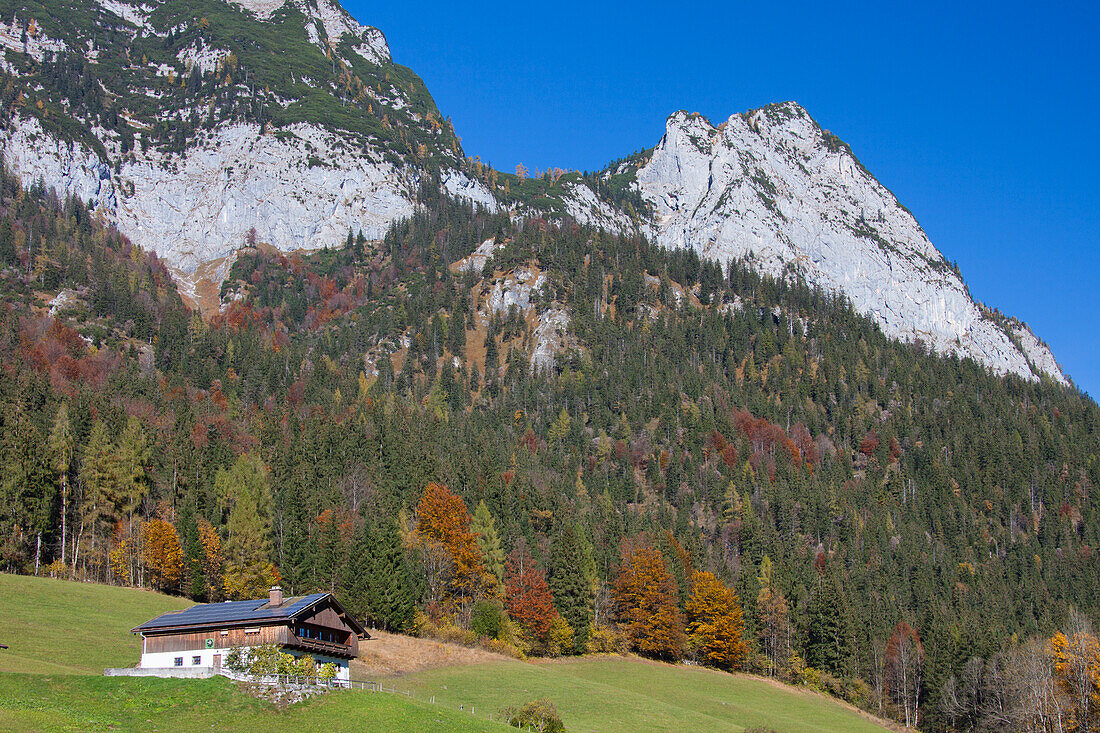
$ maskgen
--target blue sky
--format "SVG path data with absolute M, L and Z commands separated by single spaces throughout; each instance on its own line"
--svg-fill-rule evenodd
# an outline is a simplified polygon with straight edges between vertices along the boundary
M 506 171 L 516 166 L 591 169 L 660 140 L 667 115 L 680 108 L 701 112 L 717 122 L 743 110 L 789 99 L 800 101 L 821 124 L 848 142 L 862 162 L 912 211 L 945 257 L 958 262 L 975 298 L 1029 322 L 1080 388 L 1100 396 L 1100 120 L 1100 42 L 1100 10 L 1092 3 L 862 3 L 842 2 L 721 4 L 557 2 L 535 3 L 370 3 L 347 0 L 349 12 L 386 33 L 394 58 L 423 77 L 444 115 L 451 116 L 466 152 Z

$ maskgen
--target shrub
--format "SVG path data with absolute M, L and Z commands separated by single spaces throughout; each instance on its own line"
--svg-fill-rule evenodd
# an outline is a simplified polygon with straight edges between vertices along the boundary
M 572 651 L 574 647 L 574 631 L 565 619 L 559 615 L 555 617 L 551 624 L 547 639 L 545 652 L 546 656 L 557 657 Z
M 478 636 L 493 639 L 499 638 L 504 621 L 503 609 L 498 600 L 482 599 L 475 604 L 472 613 L 470 623 L 470 630 Z
M 527 658 L 523 650 L 516 645 L 500 639 L 490 639 L 484 647 L 492 652 L 503 655 L 522 660 Z
M 56 560 L 44 567 L 44 573 L 50 577 L 55 578 L 68 579 L 72 579 L 72 569 L 68 564 L 60 560 Z
M 249 666 L 248 656 L 245 650 L 235 647 L 228 652 L 225 658 L 226 667 L 235 672 L 245 672 Z
M 504 709 L 502 712 L 511 726 L 523 729 L 529 729 L 543 733 L 562 733 L 566 730 L 553 702 L 548 699 L 529 702 L 518 708 L 512 707 Z
M 247 660 L 246 665 L 250 674 L 259 675 L 287 674 L 280 668 L 286 664 L 281 660 L 281 656 L 289 656 L 282 653 L 275 644 L 265 644 L 253 648 L 245 654 Z
M 625 639 L 612 628 L 608 626 L 601 625 L 593 628 L 586 645 L 586 652 L 591 653 L 625 653 L 627 643 Z
M 335 679 L 337 675 L 337 666 L 331 663 L 324 663 L 320 668 L 316 676 L 322 681 L 329 682 Z
M 291 674 L 310 679 L 315 679 L 318 675 L 318 668 L 314 659 L 309 654 L 296 659 L 293 665 L 294 671 L 288 674 Z

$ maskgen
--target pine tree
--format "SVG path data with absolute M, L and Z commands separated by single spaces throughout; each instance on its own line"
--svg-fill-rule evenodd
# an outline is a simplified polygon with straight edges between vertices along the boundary
M 593 613 L 593 578 L 586 575 L 583 549 L 580 535 L 582 530 L 571 522 L 562 522 L 552 543 L 549 560 L 549 585 L 556 607 L 574 632 L 574 648 L 563 651 L 580 653 L 585 649 L 591 628 Z

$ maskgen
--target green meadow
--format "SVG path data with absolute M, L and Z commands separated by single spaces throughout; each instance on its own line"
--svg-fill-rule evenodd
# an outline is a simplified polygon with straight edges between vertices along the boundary
M 331 692 L 281 709 L 249 694 L 228 679 L 192 680 L 102 677 L 103 668 L 136 665 L 141 641 L 128 630 L 153 616 L 190 605 L 189 601 L 148 591 L 12 575 L 0 574 L 0 642 L 10 648 L 0 651 L 0 731 L 193 731 L 228 730 L 303 731 L 508 731 L 498 721 L 503 708 L 546 697 L 555 702 L 568 731 L 737 731 L 754 728 L 794 733 L 883 731 L 875 721 L 827 697 L 755 677 L 613 656 L 530 662 L 507 660 L 424 671 L 385 682 L 408 696 L 355 691 Z

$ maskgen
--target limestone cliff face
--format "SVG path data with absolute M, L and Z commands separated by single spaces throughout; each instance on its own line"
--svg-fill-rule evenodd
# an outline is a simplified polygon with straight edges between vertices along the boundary
M 334 0 L 230 0 L 197 19 L 185 0 L 78 0 L 79 12 L 65 17 L 28 3 L 0 20 L 0 71 L 16 78 L 27 98 L 0 113 L 0 147 L 7 165 L 29 185 L 39 181 L 89 202 L 136 243 L 160 254 L 182 278 L 183 291 L 194 294 L 200 277 L 212 293 L 252 229 L 260 240 L 283 251 L 339 245 L 349 230 L 379 239 L 391 223 L 412 213 L 418 187 L 426 174 L 438 175 L 445 191 L 496 211 L 501 205 L 488 188 L 468 175 L 458 140 L 415 73 L 394 64 L 382 32 L 358 23 Z M 797 274 L 824 288 L 845 294 L 894 338 L 922 341 L 939 353 L 973 357 L 997 372 L 1067 382 L 1049 349 L 1026 325 L 975 304 L 959 274 L 933 245 L 909 211 L 859 163 L 846 144 L 823 129 L 798 104 L 787 102 L 732 117 L 717 127 L 698 115 L 675 113 L 654 151 L 606 172 L 618 187 L 627 171 L 635 204 L 618 206 L 576 178 L 561 187 L 559 209 L 580 223 L 619 232 L 639 229 L 666 247 L 689 247 L 720 261 L 744 257 L 775 277 Z
M 796 272 L 821 287 L 845 293 L 859 311 L 872 315 L 889 336 L 911 341 L 919 339 L 940 353 L 972 357 L 1001 373 L 1014 373 L 1032 379 L 1044 374 L 1062 383 L 1066 380 L 1049 350 L 1026 326 L 999 322 L 973 301 L 963 280 L 931 243 L 911 213 L 859 163 L 846 145 L 820 127 L 801 106 L 790 102 L 735 116 L 716 128 L 700 116 L 677 112 L 669 118 L 665 134 L 646 163 L 637 172 L 637 187 L 653 208 L 652 235 L 666 247 L 694 247 L 701 255 L 715 259 L 748 258 L 773 276 Z
M 14 112 L 0 133 L 0 145 L 7 165 L 29 184 L 39 180 L 91 203 L 137 244 L 155 251 L 185 276 L 204 264 L 230 256 L 254 229 L 259 239 L 281 250 L 310 249 L 340 244 L 349 230 L 379 239 L 394 220 L 409 216 L 424 167 L 402 155 L 395 142 L 319 119 L 275 127 L 237 117 L 211 126 L 199 126 L 183 148 L 141 143 L 149 134 L 148 125 L 134 124 L 136 141 L 127 147 L 117 129 L 105 129 L 75 105 L 69 111 L 78 123 L 85 123 L 85 136 L 67 139 L 24 110 Z M 446 166 L 459 160 L 448 148 L 440 123 L 413 109 L 415 88 L 389 80 L 397 75 L 384 36 L 376 29 L 360 25 L 338 5 L 324 0 L 234 0 L 233 7 L 243 8 L 246 24 L 283 24 L 309 44 L 322 70 L 343 64 L 346 70 L 330 83 L 290 72 L 288 81 L 307 94 L 343 95 L 350 92 L 338 84 L 352 84 L 365 106 L 399 142 L 406 133 L 399 125 L 425 128 L 424 136 L 438 138 L 444 186 L 453 194 L 492 207 L 496 201 L 481 184 Z M 231 52 L 200 35 L 178 52 L 126 69 L 148 85 L 130 106 L 164 94 L 165 77 L 182 80 L 196 68 L 201 79 L 224 74 Z M 59 23 L 56 28 L 45 25 L 0 28 L 0 56 L 30 57 L 40 62 L 46 53 L 66 53 L 94 63 L 104 49 L 81 45 L 91 30 Z M 101 0 L 102 23 L 122 28 L 122 41 L 137 49 L 148 39 L 168 45 L 171 35 L 193 31 L 156 14 L 173 9 L 171 3 L 138 4 L 119 0 Z M 261 109 L 265 103 L 289 107 L 294 100 L 280 98 L 277 91 L 260 92 L 248 71 L 244 71 L 234 95 Z M 172 108 L 167 104 L 151 116 L 183 121 L 198 119 L 206 112 L 199 98 L 187 109 Z M 368 87 L 363 75 L 373 71 L 378 81 Z M 103 84 L 122 83 L 117 76 Z M 131 115 L 123 103 L 122 118 Z

